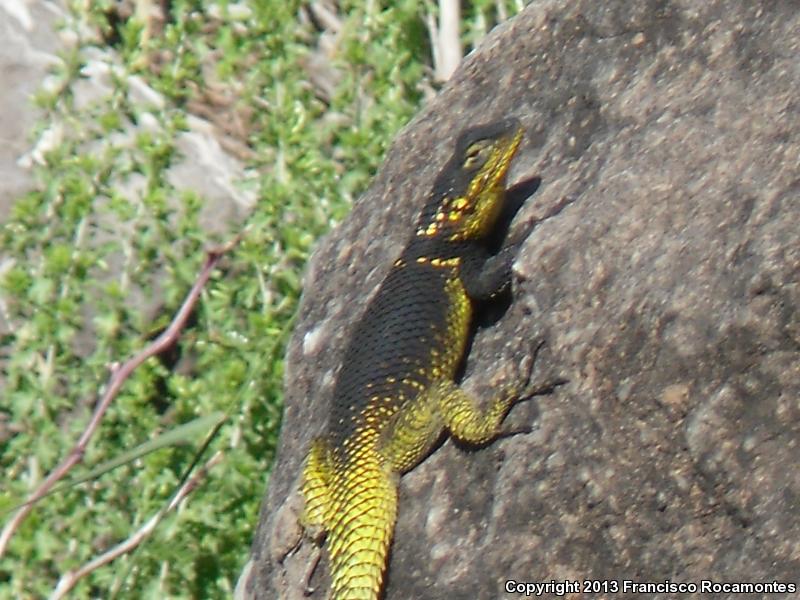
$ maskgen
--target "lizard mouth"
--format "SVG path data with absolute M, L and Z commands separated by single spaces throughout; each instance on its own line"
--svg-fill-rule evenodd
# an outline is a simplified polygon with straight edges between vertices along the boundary
M 501 202 L 497 199 L 505 187 L 506 177 L 512 162 L 520 147 L 524 132 L 523 128 L 518 120 L 511 118 L 492 125 L 485 133 L 486 137 L 491 137 L 493 141 L 490 155 L 484 164 L 472 178 L 467 188 L 465 205 L 472 207 L 472 218 L 477 220 L 479 229 L 484 229 L 491 226 L 500 209 Z
M 520 147 L 524 131 L 519 121 L 515 119 L 507 119 L 499 124 L 494 148 L 491 156 L 477 177 L 474 178 L 475 189 L 470 189 L 470 195 L 480 195 L 484 190 L 493 189 L 504 184 L 505 178 L 512 162 Z

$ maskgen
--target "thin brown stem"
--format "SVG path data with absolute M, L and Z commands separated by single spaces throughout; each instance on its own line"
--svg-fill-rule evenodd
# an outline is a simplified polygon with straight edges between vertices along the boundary
M 60 579 L 49 600 L 57 600 L 64 597 L 78 582 L 82 578 L 99 568 L 111 562 L 120 556 L 133 550 L 149 536 L 166 513 L 176 508 L 179 504 L 192 490 L 196 488 L 212 467 L 220 462 L 223 456 L 222 451 L 217 451 L 195 474 L 184 483 L 168 505 L 162 508 L 154 515 L 137 531 L 127 539 L 75 570 L 65 573 Z

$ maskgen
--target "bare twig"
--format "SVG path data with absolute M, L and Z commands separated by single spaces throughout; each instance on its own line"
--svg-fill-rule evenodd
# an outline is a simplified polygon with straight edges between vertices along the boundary
M 463 56 L 459 30 L 460 22 L 460 0 L 439 0 L 439 54 L 441 61 L 436 67 L 437 78 L 441 81 L 447 81 L 460 63 Z
M 166 513 L 176 508 L 181 501 L 198 485 L 212 467 L 220 462 L 223 456 L 222 451 L 217 451 L 191 478 L 187 479 L 167 506 L 163 507 L 144 524 L 140 529 L 127 539 L 84 565 L 78 569 L 65 573 L 60 579 L 49 600 L 57 600 L 64 597 L 77 583 L 81 579 L 95 570 L 111 562 L 120 556 L 133 550 L 149 536 Z
M 108 385 L 83 433 L 65 460 L 49 474 L 4 527 L 0 537 L 0 558 L 4 554 L 11 538 L 22 522 L 32 510 L 35 503 L 47 494 L 50 489 L 81 461 L 91 438 L 97 429 L 106 411 L 131 373 L 147 359 L 168 349 L 176 342 L 204 287 L 221 257 L 235 246 L 243 236 L 243 232 L 224 245 L 208 251 L 202 268 L 195 282 L 169 326 L 152 342 L 120 366 L 116 363 L 112 368 Z
M 463 52 L 460 37 L 460 0 L 439 0 L 439 20 L 438 25 L 431 6 L 426 14 L 426 23 L 431 44 L 434 65 L 435 79 L 441 82 L 447 81 L 458 66 L 463 56 Z
M 337 13 L 335 6 L 323 1 L 315 1 L 308 4 L 308 9 L 312 18 L 316 21 L 321 29 L 336 34 L 340 32 L 343 26 L 342 20 Z
M 509 17 L 506 9 L 505 4 L 502 0 L 495 0 L 495 7 L 497 11 L 497 21 L 502 22 L 507 21 Z M 521 8 L 517 9 L 521 11 Z

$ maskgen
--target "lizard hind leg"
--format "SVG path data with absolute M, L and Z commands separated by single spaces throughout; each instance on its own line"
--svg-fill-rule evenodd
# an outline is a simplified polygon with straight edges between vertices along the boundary
M 466 392 L 453 381 L 441 381 L 436 388 L 435 398 L 443 421 L 449 432 L 458 440 L 477 445 L 488 443 L 502 434 L 501 423 L 513 404 L 521 399 L 520 390 L 517 386 L 510 386 L 505 388 L 491 400 L 486 408 L 482 409 L 478 400 Z
M 487 443 L 503 434 L 501 427 L 502 421 L 512 405 L 520 399 L 520 386 L 509 386 L 493 399 L 488 407 L 484 410 L 477 399 L 468 394 L 452 380 L 443 379 L 437 381 L 417 397 L 406 404 L 382 434 L 382 454 L 388 458 L 396 471 L 403 473 L 413 468 L 431 451 L 446 429 L 458 440 L 477 445 Z

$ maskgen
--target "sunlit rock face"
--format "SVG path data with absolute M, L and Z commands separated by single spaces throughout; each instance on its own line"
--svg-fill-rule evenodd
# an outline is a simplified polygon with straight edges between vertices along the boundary
M 557 216 L 540 223 L 526 241 L 516 263 L 512 302 L 504 315 L 477 333 L 465 370 L 465 386 L 484 391 L 495 373 L 524 359 L 535 339 L 546 339 L 534 373 L 541 378 L 560 374 L 570 381 L 555 393 L 514 408 L 508 422 L 535 429 L 469 452 L 449 441 L 400 481 L 400 512 L 389 564 L 385 600 L 413 598 L 491 599 L 513 597 L 506 582 L 695 583 L 699 593 L 737 593 L 713 587 L 701 592 L 701 584 L 796 582 L 800 567 L 800 449 L 797 432 L 800 425 L 800 234 L 800 109 L 796 99 L 800 83 L 800 14 L 791 3 L 712 1 L 632 2 L 539 1 L 491 33 L 481 47 L 466 59 L 445 88 L 398 137 L 374 183 L 344 223 L 320 244 L 307 273 L 304 298 L 287 361 L 287 404 L 279 458 L 272 474 L 241 595 L 255 598 L 302 597 L 311 543 L 290 554 L 297 534 L 292 493 L 310 440 L 322 427 L 344 345 L 366 302 L 402 247 L 438 171 L 450 155 L 455 135 L 467 126 L 512 115 L 522 121 L 528 133 L 509 179 L 539 176 L 542 184 L 517 217 L 517 222 L 541 218 L 566 199 L 571 202 Z M 313 573 L 314 599 L 327 597 L 326 560 Z M 769 597 L 792 597 L 791 590 L 760 588 Z M 612 588 L 583 591 L 616 595 Z

